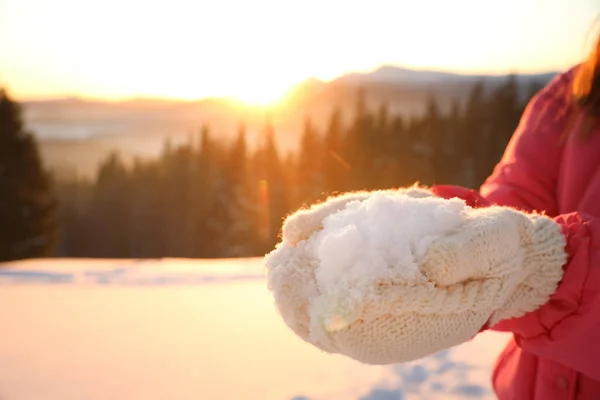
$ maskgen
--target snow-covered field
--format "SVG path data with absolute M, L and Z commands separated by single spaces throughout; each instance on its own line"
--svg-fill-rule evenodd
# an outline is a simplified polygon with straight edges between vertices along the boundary
M 284 324 L 275 311 L 272 299 L 266 288 L 261 259 L 247 259 L 204 261 L 176 260 L 30 260 L 0 266 L 0 400 L 101 400 L 216 399 L 315 400 L 358 399 L 363 400 L 420 399 L 493 399 L 490 382 L 492 364 L 506 342 L 507 336 L 493 332 L 482 334 L 472 341 L 422 360 L 405 365 L 385 366 L 366 366 L 343 357 L 324 354 L 297 338 Z

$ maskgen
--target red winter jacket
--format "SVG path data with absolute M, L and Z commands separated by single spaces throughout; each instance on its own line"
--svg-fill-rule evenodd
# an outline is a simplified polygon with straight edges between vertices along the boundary
M 562 143 L 560 137 L 566 129 L 575 129 L 581 120 L 571 105 L 570 86 L 574 73 L 573 69 L 556 77 L 528 104 L 520 123 L 500 162 L 478 193 L 457 187 L 445 186 L 434 187 L 434 192 L 443 197 L 460 197 L 478 205 L 489 203 L 513 207 L 526 211 L 543 211 L 561 225 L 566 236 L 569 260 L 565 267 L 565 274 L 556 292 L 544 306 L 520 318 L 502 321 L 491 329 L 512 332 L 513 338 L 498 359 L 493 372 L 493 385 L 499 400 L 600 400 L 600 125 L 596 125 L 590 137 L 584 140 L 571 139 Z

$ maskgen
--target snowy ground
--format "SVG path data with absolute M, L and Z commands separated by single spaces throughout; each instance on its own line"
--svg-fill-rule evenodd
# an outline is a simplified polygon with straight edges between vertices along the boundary
M 294 336 L 275 313 L 272 300 L 266 288 L 260 259 L 239 259 L 218 261 L 159 260 L 153 261 L 110 260 L 41 260 L 6 264 L 0 270 L 0 400 L 106 400 L 210 399 L 321 400 L 351 399 L 362 400 L 421 399 L 494 399 L 489 382 L 492 364 L 508 337 L 497 333 L 486 333 L 463 345 L 410 364 L 384 367 L 363 365 L 343 357 L 323 354 Z

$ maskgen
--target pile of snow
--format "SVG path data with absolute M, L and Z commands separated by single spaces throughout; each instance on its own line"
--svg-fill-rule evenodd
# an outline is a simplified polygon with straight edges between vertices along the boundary
M 263 267 L 257 258 L 219 259 L 204 260 L 180 259 L 73 259 L 52 258 L 54 259 L 39 259 L 23 260 L 5 263 L 0 263 L 0 286 L 11 285 L 36 284 L 68 285 L 72 284 L 93 286 L 98 284 L 116 286 L 162 286 L 179 285 L 183 286 L 255 281 L 262 281 L 264 277 Z M 164 265 L 169 265 L 169 269 L 165 269 Z M 85 268 L 80 267 L 85 264 Z
M 348 203 L 345 208 L 323 219 L 323 229 L 311 236 L 306 245 L 306 250 L 318 260 L 315 277 L 321 293 L 330 298 L 343 297 L 364 298 L 380 282 L 392 282 L 415 283 L 423 280 L 419 267 L 430 244 L 436 239 L 456 229 L 463 223 L 468 207 L 463 200 L 457 198 L 448 200 L 435 197 L 413 198 L 399 192 L 376 192 L 365 201 L 356 201 Z

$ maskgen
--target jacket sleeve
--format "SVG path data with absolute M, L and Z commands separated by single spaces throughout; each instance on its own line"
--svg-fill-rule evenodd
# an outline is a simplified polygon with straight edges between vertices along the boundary
M 494 204 L 513 207 L 525 211 L 543 211 L 550 216 L 556 216 L 558 212 L 556 189 L 561 157 L 561 135 L 567 126 L 572 109 L 569 93 L 572 70 L 556 77 L 530 101 L 525 110 L 519 124 L 508 145 L 503 156 L 491 175 L 481 187 L 480 192 L 487 200 Z
M 547 303 L 538 309 L 519 318 L 505 320 L 492 327 L 493 330 L 512 332 L 518 346 L 533 354 L 550 359 L 583 373 L 600 382 L 600 369 L 597 364 L 600 359 L 600 343 L 598 339 L 600 328 L 600 220 L 588 215 L 576 213 L 557 216 L 554 220 L 560 224 L 567 239 L 567 252 L 569 256 L 563 278 L 556 291 Z
M 597 364 L 600 359 L 600 342 L 598 338 L 600 327 L 600 219 L 580 213 L 570 213 L 555 217 L 554 221 L 560 225 L 566 238 L 566 250 L 568 254 L 568 260 L 564 267 L 565 272 L 557 289 L 548 302 L 536 310 L 521 317 L 502 321 L 491 327 L 492 330 L 508 332 L 512 332 L 518 346 L 533 354 L 550 359 L 583 373 L 600 382 L 600 369 Z M 448 198 L 459 197 L 472 207 L 485 207 L 491 204 L 476 191 L 451 185 L 432 186 L 431 191 L 439 197 Z
M 558 143 L 570 111 L 564 99 L 568 99 L 569 77 L 568 73 L 556 78 L 530 102 L 516 131 L 502 159 L 478 193 L 467 189 L 448 186 L 434 187 L 432 191 L 443 198 L 458 197 L 465 199 L 470 205 L 484 207 L 490 204 L 513 207 L 526 211 L 544 211 L 560 225 L 567 240 L 566 250 L 569 256 L 563 277 L 556 291 L 544 306 L 519 318 L 504 320 L 492 327 L 493 330 L 512 332 L 518 346 L 533 354 L 550 359 L 583 373 L 596 380 L 600 380 L 600 369 L 597 364 L 600 359 L 600 342 L 597 337 L 600 326 L 600 219 L 580 213 L 558 215 L 556 184 L 561 152 Z

